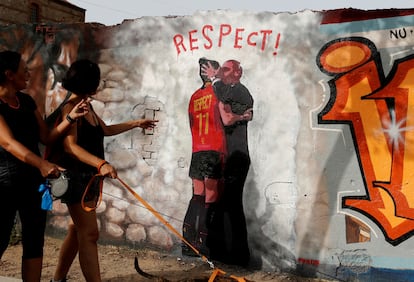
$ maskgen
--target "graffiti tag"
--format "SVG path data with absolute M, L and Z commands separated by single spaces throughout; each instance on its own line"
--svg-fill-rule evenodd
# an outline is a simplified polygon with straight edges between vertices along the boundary
M 347 196 L 342 198 L 342 207 L 355 210 L 365 215 L 378 225 L 384 234 L 387 241 L 394 245 L 398 244 L 414 235 L 414 56 L 411 55 L 396 61 L 387 78 L 384 77 L 379 53 L 373 43 L 365 38 L 354 37 L 338 39 L 327 43 L 320 51 L 317 58 L 320 70 L 334 78 L 329 82 L 331 94 L 330 101 L 317 117 L 320 124 L 339 123 L 346 124 L 350 126 L 362 175 L 364 179 L 366 196 Z

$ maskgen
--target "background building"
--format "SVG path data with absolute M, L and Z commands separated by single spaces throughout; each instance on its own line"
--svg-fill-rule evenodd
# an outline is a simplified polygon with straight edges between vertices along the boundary
M 0 0 L 0 24 L 10 24 L 33 23 L 42 23 L 59 22 L 64 23 L 85 22 L 85 9 L 81 8 L 63 0 L 35 0 L 31 1 L 23 0 Z

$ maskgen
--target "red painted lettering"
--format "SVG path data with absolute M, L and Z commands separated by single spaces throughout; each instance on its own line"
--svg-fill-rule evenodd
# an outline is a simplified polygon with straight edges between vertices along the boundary
M 212 40 L 207 34 L 207 30 L 213 31 L 213 27 L 210 25 L 205 25 L 202 30 L 202 33 L 203 37 L 207 40 L 208 44 L 204 44 L 204 48 L 208 50 L 209 48 L 210 50 L 213 45 Z
M 176 48 L 178 56 L 179 55 L 181 51 L 180 49 L 180 45 L 185 53 L 186 50 L 187 51 L 185 47 L 183 42 L 184 40 L 183 36 L 180 34 L 176 34 L 173 38 L 174 44 Z
M 263 35 L 261 49 L 262 51 L 265 50 L 267 38 L 269 36 L 273 33 L 272 32 L 271 30 L 262 30 L 259 32 Z
M 219 40 L 218 47 L 221 47 L 222 45 L 222 41 L 223 37 L 228 35 L 230 34 L 232 29 L 230 25 L 226 24 L 222 24 L 220 27 Z
M 275 55 L 278 53 L 274 50 L 279 47 L 280 37 L 280 33 L 273 33 L 273 30 L 264 29 L 256 31 L 246 31 L 246 29 L 242 27 L 233 27 L 229 24 L 222 24 L 217 28 L 207 24 L 200 29 L 193 29 L 189 31 L 187 35 L 177 34 L 173 37 L 173 43 L 179 56 L 183 52 L 201 49 L 209 50 L 215 47 L 223 47 L 227 44 L 231 44 L 233 41 L 233 46 L 226 46 L 238 49 L 249 47 L 260 47 L 261 52 L 271 48 L 272 48 L 271 52 Z M 276 46 L 270 46 L 269 42 L 276 42 Z M 277 38 L 272 38 L 272 34 L 276 34 Z
M 236 48 L 241 49 L 242 47 L 243 46 L 239 45 L 239 41 L 240 41 L 244 38 L 240 35 L 245 29 L 243 28 L 237 28 L 236 31 L 235 39 L 234 48 Z
M 194 46 L 195 43 L 197 43 L 198 39 L 193 37 L 193 34 L 197 33 L 197 30 L 193 30 L 189 32 L 189 36 L 190 48 L 191 51 L 198 49 L 198 46 Z
M 249 34 L 247 38 L 247 44 L 251 46 L 256 46 L 256 42 L 252 41 L 252 37 L 257 36 L 258 36 L 258 32 L 253 32 Z
M 312 259 L 298 258 L 298 262 L 301 264 L 305 264 L 317 266 L 320 264 L 319 260 Z

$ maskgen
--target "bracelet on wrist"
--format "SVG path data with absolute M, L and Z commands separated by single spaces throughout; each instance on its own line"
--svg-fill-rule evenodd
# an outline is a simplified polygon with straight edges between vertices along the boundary
M 71 118 L 69 114 L 66 115 L 66 120 L 71 124 L 75 123 L 76 121 L 77 120 L 72 118 L 72 116 Z
M 100 162 L 97 166 L 98 173 L 99 173 L 101 169 L 105 164 L 110 164 L 106 161 L 104 160 Z

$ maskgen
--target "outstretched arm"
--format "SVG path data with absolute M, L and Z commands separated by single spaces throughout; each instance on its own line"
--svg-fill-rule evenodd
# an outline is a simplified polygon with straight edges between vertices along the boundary
M 125 132 L 134 128 L 139 127 L 145 129 L 151 129 L 155 127 L 158 120 L 144 119 L 131 120 L 126 122 L 121 123 L 112 125 L 106 125 L 104 121 L 99 117 L 97 115 L 97 117 L 102 128 L 105 136 L 111 136 L 119 134 Z

